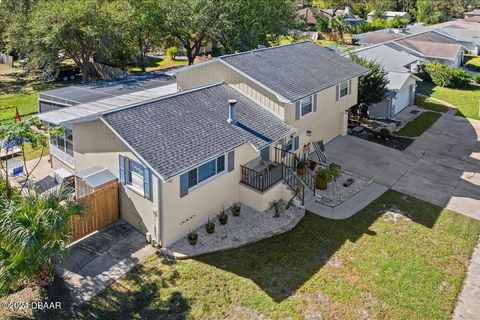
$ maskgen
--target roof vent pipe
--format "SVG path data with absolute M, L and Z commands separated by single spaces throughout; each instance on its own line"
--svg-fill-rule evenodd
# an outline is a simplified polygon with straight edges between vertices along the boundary
M 233 99 L 229 99 L 228 101 L 229 105 L 229 117 L 227 121 L 231 124 L 235 124 L 237 123 L 236 112 L 236 105 L 237 101 Z

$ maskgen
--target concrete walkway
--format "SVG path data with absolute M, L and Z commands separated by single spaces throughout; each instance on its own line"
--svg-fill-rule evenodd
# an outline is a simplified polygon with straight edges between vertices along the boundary
M 346 219 L 352 216 L 361 210 L 388 190 L 388 187 L 382 185 L 377 183 L 373 183 L 366 188 L 362 190 L 341 204 L 333 208 L 322 204 L 314 200 L 304 206 L 309 211 L 313 213 L 327 218 L 336 219 Z
M 458 303 L 454 311 L 453 316 L 453 320 L 463 320 L 480 319 L 480 242 L 479 242 L 472 255 L 469 266 L 467 276 L 462 291 L 459 296 Z
M 122 220 L 118 221 L 106 228 L 90 236 L 79 241 L 72 246 L 69 258 L 59 269 L 59 273 L 64 279 L 71 292 L 72 300 L 72 305 L 75 306 L 89 300 L 91 297 L 100 292 L 154 253 L 156 249 L 146 243 L 144 235 L 135 229 L 129 224 Z

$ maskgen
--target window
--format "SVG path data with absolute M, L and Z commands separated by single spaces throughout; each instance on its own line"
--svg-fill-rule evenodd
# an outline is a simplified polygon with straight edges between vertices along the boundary
M 50 143 L 57 148 L 68 155 L 73 157 L 73 132 L 71 129 L 64 127 L 64 131 L 63 134 L 53 135 L 50 136 Z
M 139 163 L 135 161 L 128 159 L 127 184 L 131 185 L 136 188 L 142 191 L 144 190 L 144 166 Z
M 349 82 L 347 81 L 343 81 L 345 82 L 340 83 L 339 88 L 339 97 L 341 98 L 347 95 L 348 95 L 349 89 Z
M 293 139 L 292 139 L 288 141 L 287 141 L 284 148 L 285 151 L 291 151 L 293 148 Z
M 301 116 L 304 116 L 312 112 L 313 108 L 313 101 L 312 97 L 308 97 L 301 100 Z
M 225 171 L 225 155 L 222 156 L 203 164 L 198 167 L 193 169 L 188 172 L 188 187 L 191 188 L 204 181 L 220 173 Z

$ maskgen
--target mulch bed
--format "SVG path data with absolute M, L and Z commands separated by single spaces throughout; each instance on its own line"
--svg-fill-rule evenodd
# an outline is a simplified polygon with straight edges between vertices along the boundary
M 402 151 L 406 149 L 415 139 L 405 137 L 401 137 L 392 135 L 389 139 L 383 139 L 379 137 L 377 132 L 371 129 L 364 127 L 364 130 L 360 133 L 354 133 L 349 130 L 349 134 L 362 139 L 376 143 L 395 149 Z

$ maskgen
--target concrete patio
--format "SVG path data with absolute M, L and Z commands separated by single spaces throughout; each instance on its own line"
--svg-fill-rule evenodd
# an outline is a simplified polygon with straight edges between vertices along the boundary
M 414 141 L 405 151 L 400 151 L 351 136 L 339 137 L 326 145 L 326 152 L 329 162 L 337 163 L 347 170 L 371 179 L 379 184 L 418 198 L 425 201 L 480 219 L 480 163 L 480 121 L 443 113 L 441 118 L 428 130 Z M 408 108 L 402 112 L 409 112 L 412 108 Z
M 89 236 L 77 242 L 71 247 L 70 256 L 59 269 L 59 273 L 64 279 L 67 285 L 70 290 L 74 306 L 82 303 L 101 291 L 118 279 L 155 252 L 157 250 L 147 243 L 144 235 L 135 229 L 129 224 L 122 220 L 121 219 L 104 229 Z

